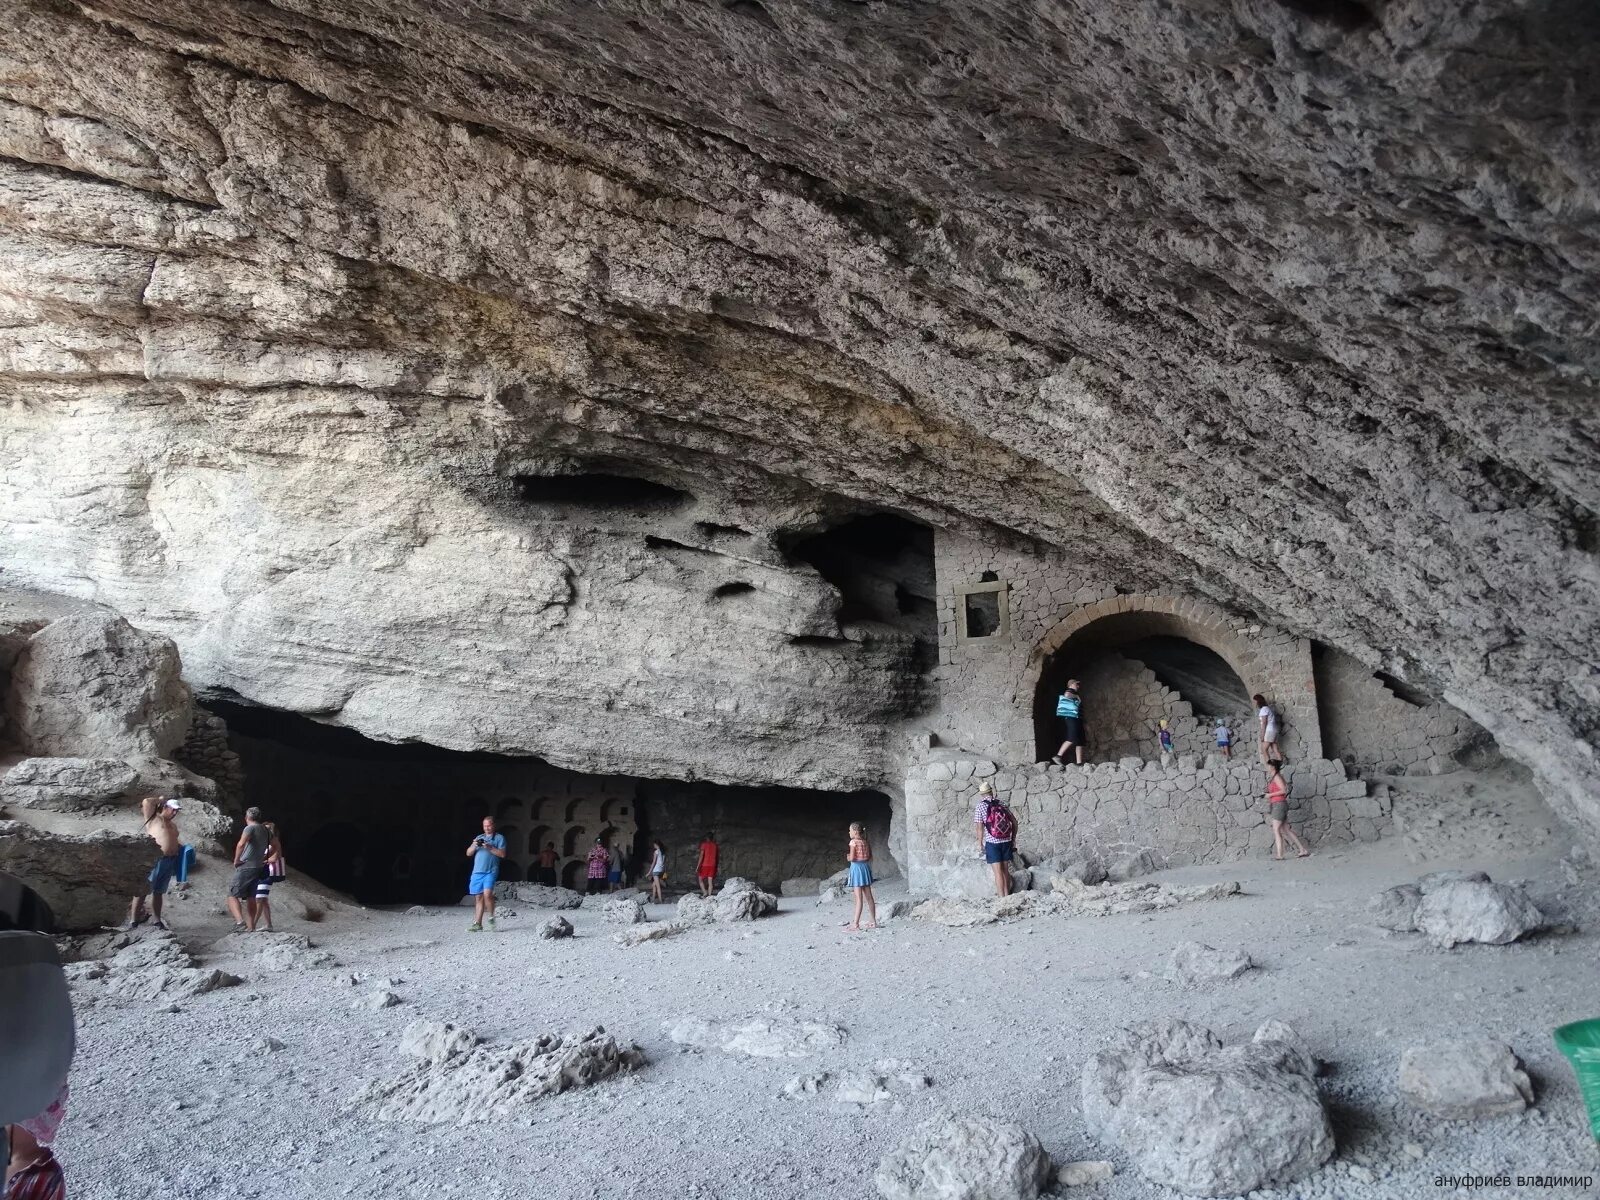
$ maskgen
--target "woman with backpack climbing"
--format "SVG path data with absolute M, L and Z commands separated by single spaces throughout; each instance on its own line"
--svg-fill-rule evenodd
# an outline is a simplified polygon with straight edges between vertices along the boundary
M 1064 739 L 1051 762 L 1057 765 L 1064 765 L 1069 752 L 1074 753 L 1076 765 L 1083 765 L 1085 754 L 1085 735 L 1082 714 L 1082 699 L 1079 679 L 1069 679 L 1065 690 L 1058 698 L 1055 712 L 1061 723 Z
M 997 798 L 990 782 L 985 780 L 979 783 L 974 813 L 981 849 L 985 862 L 992 866 L 998 895 L 1002 897 L 1010 894 L 1011 888 L 1009 865 L 1013 858 L 1017 821 L 1011 809 Z

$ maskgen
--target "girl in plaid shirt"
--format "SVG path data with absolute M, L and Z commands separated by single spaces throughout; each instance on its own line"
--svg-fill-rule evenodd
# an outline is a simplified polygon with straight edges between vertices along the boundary
M 875 902 L 872 890 L 871 849 L 860 823 L 852 823 L 849 828 L 849 840 L 847 852 L 849 883 L 855 890 L 854 920 L 845 926 L 852 931 L 860 931 L 863 906 L 867 909 L 871 919 L 866 928 L 877 929 Z

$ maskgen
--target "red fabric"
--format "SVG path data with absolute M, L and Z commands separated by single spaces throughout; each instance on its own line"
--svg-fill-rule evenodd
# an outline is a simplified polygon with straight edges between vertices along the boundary
M 1287 782 L 1280 774 L 1269 780 L 1267 786 L 1267 798 L 1269 803 L 1280 802 L 1287 802 L 1289 790 Z
M 43 1149 L 41 1158 L 14 1174 L 5 1189 L 4 1200 L 65 1200 L 66 1193 L 63 1174 L 60 1166 L 48 1149 Z
M 719 849 L 718 845 L 712 841 L 705 841 L 699 845 L 699 858 L 697 868 L 697 876 L 703 878 L 714 877 L 717 872 Z

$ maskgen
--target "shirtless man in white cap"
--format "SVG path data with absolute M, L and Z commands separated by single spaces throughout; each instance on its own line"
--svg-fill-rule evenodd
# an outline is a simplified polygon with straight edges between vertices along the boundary
M 179 871 L 181 847 L 176 821 L 181 806 L 178 799 L 151 794 L 141 799 L 141 812 L 144 819 L 144 828 L 159 849 L 159 856 L 148 877 L 151 915 L 154 926 L 160 929 L 168 928 L 162 917 L 164 898 L 168 887 Z M 130 929 L 144 920 L 144 893 L 131 901 L 128 921 L 124 927 Z

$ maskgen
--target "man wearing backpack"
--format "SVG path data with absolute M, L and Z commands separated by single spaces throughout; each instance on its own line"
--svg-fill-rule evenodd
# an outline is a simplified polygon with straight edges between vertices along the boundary
M 1017 820 L 1012 810 L 997 798 L 989 781 L 983 780 L 979 785 L 975 809 L 975 822 L 985 862 L 992 864 L 998 896 L 1003 897 L 1011 893 L 1009 865 L 1013 858 Z

